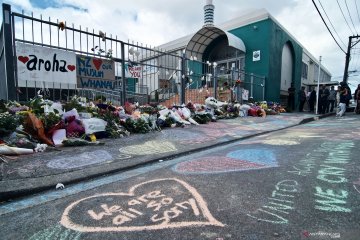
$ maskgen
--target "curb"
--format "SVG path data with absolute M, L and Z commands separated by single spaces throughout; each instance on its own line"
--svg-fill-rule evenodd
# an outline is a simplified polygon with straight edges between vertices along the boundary
M 201 147 L 186 151 L 176 153 L 171 155 L 154 158 L 149 160 L 128 165 L 120 168 L 109 165 L 107 170 L 99 172 L 100 171 L 94 171 L 100 166 L 95 166 L 91 168 L 82 169 L 75 171 L 54 175 L 28 179 L 3 181 L 1 185 L 14 186 L 18 187 L 16 190 L 4 191 L 0 193 L 0 201 L 8 201 L 53 189 L 57 183 L 61 183 L 65 185 L 69 185 L 92 179 L 101 177 L 105 175 L 108 175 L 138 168 L 154 164 L 160 160 L 167 161 L 172 159 L 207 150 L 216 147 L 228 145 L 237 141 L 245 140 L 251 138 L 286 129 L 300 125 L 334 115 L 334 113 L 331 113 L 303 119 L 299 123 L 290 125 L 282 128 L 260 132 L 222 142 L 217 143 Z

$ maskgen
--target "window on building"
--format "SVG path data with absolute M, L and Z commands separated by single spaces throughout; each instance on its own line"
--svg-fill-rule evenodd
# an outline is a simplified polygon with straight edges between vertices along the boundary
M 307 64 L 303 62 L 302 65 L 302 77 L 303 79 L 307 79 L 308 77 L 308 65 Z

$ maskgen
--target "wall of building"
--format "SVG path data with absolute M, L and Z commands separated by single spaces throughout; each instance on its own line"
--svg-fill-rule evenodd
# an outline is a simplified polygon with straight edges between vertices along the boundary
M 263 20 L 238 28 L 229 31 L 229 32 L 242 39 L 246 47 L 245 64 L 245 72 L 249 74 L 252 73 L 257 75 L 261 75 L 266 77 L 266 89 L 273 88 L 268 81 L 269 71 L 270 48 L 269 41 L 270 37 L 269 24 L 269 20 Z M 262 99 L 262 92 L 261 88 L 257 88 L 253 95 L 254 99 Z M 260 51 L 260 61 L 253 61 L 253 51 Z M 250 75 L 247 75 L 245 81 L 248 82 L 250 81 Z M 267 93 L 265 93 L 265 99 L 268 99 Z
M 282 53 L 283 47 L 286 43 L 290 44 L 294 58 L 292 80 L 294 81 L 296 89 L 300 89 L 301 83 L 302 57 L 302 47 L 288 34 L 278 25 L 270 19 L 260 21 L 235 29 L 228 31 L 242 39 L 246 47 L 245 70 L 248 73 L 252 73 L 266 76 L 265 99 L 269 101 L 280 101 L 281 70 L 282 62 Z M 253 51 L 257 51 L 260 50 L 261 57 L 259 61 L 253 61 Z M 261 93 L 255 91 L 254 96 L 255 99 L 261 95 Z
M 300 89 L 301 85 L 302 58 L 302 47 L 285 31 L 276 23 L 273 20 L 269 19 L 269 29 L 271 38 L 269 42 L 270 46 L 270 54 L 271 58 L 269 62 L 270 67 L 269 80 L 270 84 L 274 84 L 272 88 L 267 88 L 266 92 L 269 99 L 273 99 L 275 101 L 280 101 L 280 95 L 281 71 L 281 67 L 282 65 L 281 60 L 282 52 L 284 45 L 288 43 L 292 51 L 293 57 L 293 67 L 292 82 L 294 82 L 294 85 L 297 90 Z M 282 92 L 282 97 L 288 93 L 286 92 Z

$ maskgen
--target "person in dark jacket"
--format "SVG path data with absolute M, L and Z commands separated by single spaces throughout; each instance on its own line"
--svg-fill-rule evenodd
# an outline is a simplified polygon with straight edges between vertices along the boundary
M 305 87 L 303 86 L 302 86 L 298 93 L 299 107 L 299 112 L 303 112 L 303 110 L 306 99 Z
M 329 89 L 327 89 L 325 85 L 322 85 L 322 87 L 319 91 L 319 101 L 318 105 L 319 109 L 318 113 L 321 114 L 325 114 L 328 100 L 328 97 L 330 93 Z
M 309 108 L 310 112 L 314 112 L 314 109 L 316 108 L 314 108 L 316 100 L 316 93 L 315 88 L 312 88 L 312 90 L 310 94 L 308 102 L 309 102 Z
M 346 105 L 348 92 L 346 87 L 345 86 L 341 86 L 339 90 L 340 97 L 339 110 L 337 114 L 336 113 L 336 117 L 342 117 L 344 114 L 346 110 Z
M 356 90 L 355 91 L 354 98 L 356 102 L 356 106 L 355 111 L 356 114 L 360 114 L 360 84 L 358 84 L 358 86 Z
M 289 88 L 288 89 L 288 105 L 287 105 L 289 109 L 289 110 L 293 111 L 295 108 L 295 96 L 296 90 L 293 83 L 291 83 L 291 87 Z

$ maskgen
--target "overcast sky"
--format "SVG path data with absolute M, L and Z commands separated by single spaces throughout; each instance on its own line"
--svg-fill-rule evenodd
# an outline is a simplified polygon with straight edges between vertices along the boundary
M 11 4 L 13 12 L 24 10 L 28 15 L 33 11 L 35 17 L 42 15 L 45 19 L 49 17 L 70 23 L 74 23 L 76 27 L 80 25 L 84 28 L 95 29 L 96 33 L 100 30 L 118 37 L 118 39 L 125 41 L 129 40 L 153 46 L 159 45 L 178 38 L 195 32 L 203 26 L 203 7 L 206 0 L 82 0 L 2 0 L 1 2 Z M 321 55 L 323 59 L 322 63 L 330 72 L 335 80 L 341 81 L 344 70 L 345 60 L 345 53 L 338 47 L 323 23 L 311 0 L 213 0 L 215 7 L 215 25 L 232 19 L 250 10 L 264 8 L 284 26 L 311 54 L 317 58 Z M 360 34 L 360 0 L 320 0 L 315 1 L 342 49 L 346 52 L 349 36 Z M 360 42 L 353 51 L 349 71 L 359 71 L 350 75 L 350 84 L 357 85 L 360 81 Z

